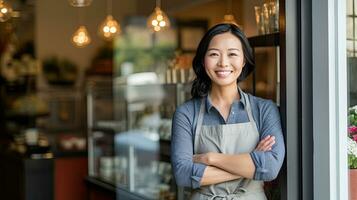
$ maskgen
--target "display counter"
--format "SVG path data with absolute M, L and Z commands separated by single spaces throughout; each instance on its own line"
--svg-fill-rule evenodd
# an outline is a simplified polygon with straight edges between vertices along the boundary
M 103 84 L 91 83 L 87 89 L 88 141 L 89 176 L 87 179 L 87 187 L 91 190 L 107 193 L 108 197 L 128 195 L 128 199 L 148 199 L 152 200 L 157 199 L 180 199 L 178 193 L 179 189 L 176 185 L 171 169 L 170 158 L 171 122 L 176 106 L 184 102 L 190 95 L 190 84 L 167 84 L 151 83 L 129 84 L 121 81 L 114 81 L 113 86 L 103 86 Z

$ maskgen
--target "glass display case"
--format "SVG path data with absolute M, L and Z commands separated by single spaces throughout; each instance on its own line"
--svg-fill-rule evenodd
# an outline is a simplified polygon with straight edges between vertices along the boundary
M 117 188 L 121 188 L 145 199 L 177 199 L 177 188 L 172 174 L 170 160 L 170 146 L 172 117 L 177 105 L 182 103 L 190 97 L 190 84 L 161 84 L 156 81 L 156 75 L 151 73 L 140 73 L 131 75 L 127 77 L 121 77 L 114 79 L 112 86 L 100 86 L 100 84 L 93 84 L 88 86 L 87 91 L 88 120 L 89 162 L 89 175 L 111 184 Z

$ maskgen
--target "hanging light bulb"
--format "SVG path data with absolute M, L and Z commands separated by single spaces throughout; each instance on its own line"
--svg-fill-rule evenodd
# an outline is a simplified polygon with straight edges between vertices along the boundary
M 233 14 L 227 14 L 223 16 L 225 17 L 224 18 L 223 22 L 225 23 L 229 23 L 233 24 L 238 25 L 235 19 Z
M 163 28 L 167 28 L 170 26 L 170 22 L 168 16 L 161 10 L 160 5 L 160 0 L 157 0 L 156 2 L 156 6 L 154 11 L 149 17 L 147 21 L 147 26 L 152 29 L 156 32 L 162 30 Z
M 7 3 L 2 0 L 0 0 L 0 22 L 4 22 L 8 20 L 12 17 L 12 7 Z
M 120 24 L 115 20 L 111 14 L 112 2 L 112 0 L 107 0 L 107 12 L 108 14 L 106 18 L 101 24 L 98 31 L 100 36 L 104 39 L 108 41 L 110 41 L 114 39 L 115 37 L 116 36 L 121 33 L 121 31 Z
M 114 39 L 114 37 L 121 33 L 121 29 L 119 23 L 114 19 L 112 15 L 108 15 L 105 20 L 101 23 L 99 30 L 99 34 L 106 40 L 110 40 Z
M 72 42 L 73 42 L 75 46 L 80 47 L 84 47 L 88 45 L 91 41 L 91 39 L 87 30 L 85 27 L 86 26 L 80 26 L 77 30 L 73 35 L 72 38 Z
M 74 7 L 82 7 L 89 6 L 91 4 L 92 0 L 69 0 L 70 5 Z
M 228 0 L 227 7 L 227 14 L 224 15 L 223 23 L 228 23 L 233 24 L 237 26 L 241 29 L 242 29 L 242 26 L 238 24 L 236 20 L 235 19 L 234 15 L 232 13 L 232 0 Z

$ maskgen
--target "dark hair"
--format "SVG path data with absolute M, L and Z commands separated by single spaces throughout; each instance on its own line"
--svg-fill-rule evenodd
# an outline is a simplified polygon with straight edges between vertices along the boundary
M 242 31 L 236 25 L 227 23 L 222 23 L 216 25 L 208 30 L 203 37 L 200 42 L 197 49 L 196 54 L 194 58 L 192 63 L 193 67 L 196 77 L 192 84 L 191 94 L 193 98 L 198 97 L 203 97 L 207 95 L 211 87 L 211 81 L 205 71 L 204 64 L 204 58 L 208 48 L 210 42 L 214 36 L 224 33 L 229 32 L 236 36 L 240 41 L 242 45 L 245 62 L 245 66 L 244 66 L 240 75 L 237 80 L 237 83 L 243 80 L 254 70 L 255 64 L 254 59 L 254 55 L 251 47 L 246 37 Z

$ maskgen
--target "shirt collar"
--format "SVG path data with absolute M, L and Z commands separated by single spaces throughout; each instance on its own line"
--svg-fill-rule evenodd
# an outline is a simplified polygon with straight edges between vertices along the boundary
M 233 105 L 239 103 L 243 106 L 244 109 L 246 105 L 246 102 L 244 98 L 243 99 L 243 94 L 245 94 L 238 86 L 238 91 L 240 96 L 240 100 L 238 101 L 239 100 L 234 100 Z M 213 106 L 212 103 L 209 93 L 206 97 L 205 103 L 206 108 L 206 112 L 209 113 L 210 113 L 211 110 Z

